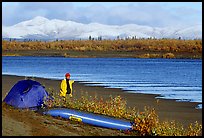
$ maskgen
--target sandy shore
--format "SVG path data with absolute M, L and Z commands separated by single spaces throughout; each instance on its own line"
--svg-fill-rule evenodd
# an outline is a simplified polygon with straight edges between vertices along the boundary
M 70 135 L 81 135 L 79 136 L 88 135 L 115 135 L 113 136 L 122 135 L 129 135 L 123 133 L 116 130 L 112 130 L 98 127 L 88 126 L 84 124 L 80 124 L 75 122 L 71 122 L 66 120 L 61 120 L 55 119 L 51 117 L 43 116 L 37 114 L 31 111 L 20 111 L 16 109 L 9 109 L 8 106 L 3 104 L 2 107 L 2 135 Z M 202 109 L 194 109 L 198 103 L 188 102 L 177 102 L 174 100 L 169 100 L 159 99 L 159 101 L 155 99 L 156 95 L 138 94 L 128 93 L 120 89 L 106 88 L 95 86 L 86 86 L 79 82 L 75 82 L 73 86 L 74 91 L 73 92 L 73 97 L 80 97 L 82 93 L 88 92 L 87 93 L 92 96 L 96 95 L 100 97 L 107 98 L 111 95 L 113 96 L 119 95 L 127 100 L 127 106 L 136 107 L 139 111 L 143 111 L 145 106 L 151 107 L 155 109 L 160 121 L 173 120 L 182 123 L 185 127 L 194 122 L 197 121 L 202 124 Z M 19 76 L 2 75 L 2 101 L 11 88 L 16 83 L 20 80 L 25 79 L 25 77 Z M 60 81 L 58 80 L 54 80 L 38 78 L 33 78 L 42 84 L 47 88 L 51 88 L 58 92 L 59 91 Z M 22 130 L 19 128 L 23 128 Z

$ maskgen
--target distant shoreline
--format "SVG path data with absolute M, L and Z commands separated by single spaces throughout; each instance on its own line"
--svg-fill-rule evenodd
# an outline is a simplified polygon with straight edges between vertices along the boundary
M 23 42 L 15 41 L 10 41 L 2 40 L 2 55 L 5 56 L 44 56 L 65 57 L 78 57 L 82 58 L 89 57 L 121 57 L 144 58 L 167 58 L 190 59 L 202 59 L 202 40 L 190 40 L 168 39 L 132 39 L 122 40 L 119 39 L 115 40 L 58 40 L 50 42 L 38 41 L 39 40 L 33 41 L 21 41 Z
M 185 59 L 202 59 L 202 55 L 200 56 L 194 56 L 190 54 L 192 53 L 185 52 L 181 53 L 177 53 L 174 57 L 163 57 L 163 55 L 169 56 L 168 55 L 168 53 L 158 52 L 152 52 L 140 51 L 136 52 L 118 51 L 79 51 L 61 50 L 17 50 L 19 51 L 13 50 L 6 50 L 2 51 L 2 56 L 37 56 L 56 57 L 67 57 L 74 58 L 166 58 Z

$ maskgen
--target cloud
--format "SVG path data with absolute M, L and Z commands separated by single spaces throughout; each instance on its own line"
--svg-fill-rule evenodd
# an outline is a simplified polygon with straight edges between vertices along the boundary
M 37 16 L 41 16 L 45 17 L 49 19 L 53 19 L 70 20 L 82 23 L 87 23 L 96 22 L 104 24 L 113 25 L 135 24 L 152 26 L 153 27 L 162 27 L 178 25 L 185 25 L 202 24 L 202 10 L 196 10 L 192 8 L 181 7 L 179 8 L 170 8 L 167 6 L 155 3 L 151 4 L 147 3 L 137 3 L 125 5 L 105 6 L 101 4 L 97 4 L 93 3 L 92 5 L 82 6 L 76 6 L 75 3 L 67 2 L 21 2 L 12 4 L 8 2 L 3 2 L 2 17 L 3 21 L 3 25 L 13 25 L 17 23 L 22 21 L 31 19 Z
M 20 2 L 15 4 L 7 2 L 8 3 L 3 3 L 2 14 L 3 24 L 10 25 L 12 25 L 18 23 L 22 21 L 31 19 L 35 17 L 36 16 L 41 16 L 45 17 L 49 19 L 53 19 L 55 18 L 64 20 L 65 15 L 67 14 L 67 10 L 72 10 L 73 7 L 71 3 L 55 2 Z

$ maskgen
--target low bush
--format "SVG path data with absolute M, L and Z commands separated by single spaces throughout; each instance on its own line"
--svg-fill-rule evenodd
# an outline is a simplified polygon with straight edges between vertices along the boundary
M 76 109 L 93 113 L 105 115 L 113 117 L 126 119 L 133 123 L 132 128 L 134 129 L 130 132 L 134 135 L 141 136 L 197 136 L 201 134 L 202 129 L 202 125 L 201 125 L 197 122 L 193 123 L 195 124 L 190 124 L 187 129 L 184 129 L 183 125 L 175 122 L 176 121 L 164 122 L 160 122 L 157 114 L 154 108 L 144 107 L 144 111 L 142 111 L 136 110 L 136 107 L 133 108 L 127 107 L 126 100 L 124 99 L 119 95 L 115 97 L 109 96 L 109 99 L 105 100 L 102 97 L 98 98 L 97 96 L 93 96 L 95 97 L 90 96 L 89 97 L 87 93 L 80 94 L 83 95 L 78 99 L 72 97 L 72 98 L 68 97 L 64 98 L 61 97 L 53 91 L 54 90 L 49 89 L 50 93 L 54 99 L 53 101 L 47 101 L 45 104 L 49 107 L 47 108 L 59 107 L 63 107 L 67 108 Z

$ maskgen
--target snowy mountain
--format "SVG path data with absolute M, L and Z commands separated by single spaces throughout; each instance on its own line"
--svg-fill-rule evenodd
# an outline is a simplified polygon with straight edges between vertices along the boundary
M 66 21 L 54 19 L 50 20 L 41 16 L 37 16 L 31 20 L 21 22 L 12 26 L 2 26 L 2 38 L 6 38 L 27 39 L 88 39 L 90 35 L 92 38 L 96 38 L 101 37 L 104 39 L 115 39 L 118 37 L 123 38 L 136 36 L 138 38 L 176 38 L 180 37 L 184 39 L 202 39 L 202 25 L 198 25 L 187 27 L 171 27 L 161 28 L 157 27 L 143 26 L 135 24 L 128 24 L 120 26 L 116 25 L 107 25 L 96 23 L 84 24 L 71 21 Z

